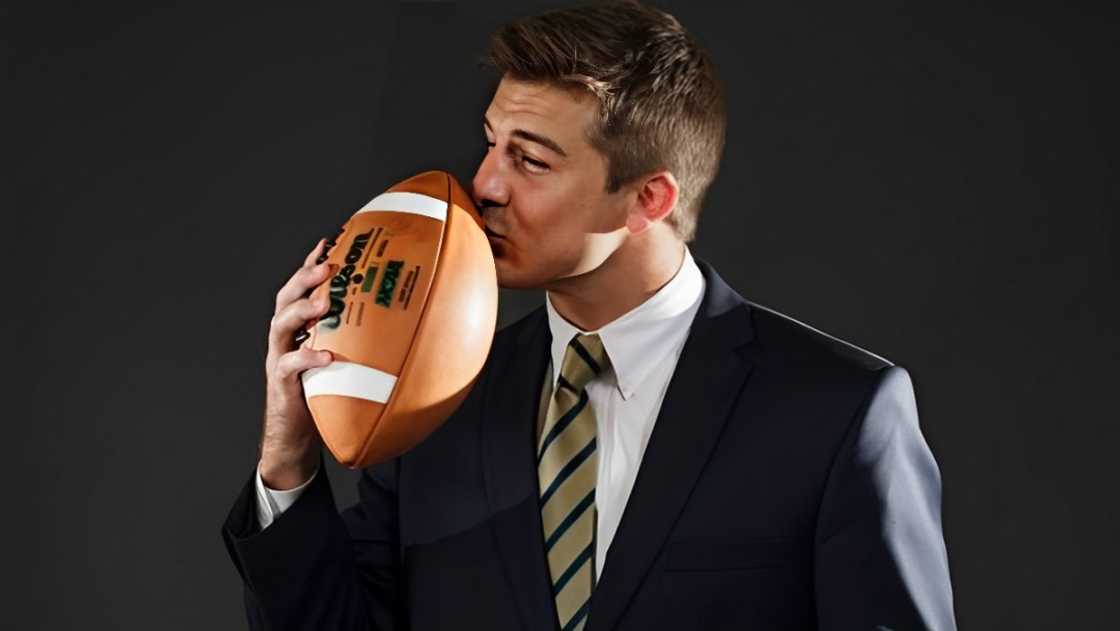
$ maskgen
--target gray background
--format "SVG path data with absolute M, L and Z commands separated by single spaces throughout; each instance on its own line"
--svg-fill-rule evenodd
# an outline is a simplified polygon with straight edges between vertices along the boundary
M 15 353 L 5 466 L 6 619 L 23 628 L 242 628 L 241 585 L 219 537 L 221 521 L 253 467 L 262 411 L 265 338 L 276 291 L 319 237 L 329 235 L 360 205 L 392 183 L 426 168 L 445 168 L 468 183 L 483 149 L 480 118 L 492 90 L 473 63 L 491 30 L 504 20 L 558 3 L 365 4 L 308 10 L 45 8 L 32 15 L 5 9 L 9 117 L 3 240 L 12 261 L 6 327 Z M 1118 516 L 1116 498 L 1118 311 L 1116 285 L 1115 19 L 1083 12 L 996 13 L 979 7 L 914 9 L 890 5 L 665 3 L 712 53 L 729 92 L 728 150 L 692 247 L 744 295 L 903 364 L 914 376 L 923 428 L 944 475 L 944 522 L 960 625 L 972 629 L 1106 628 L 1117 618 Z M 502 291 L 500 321 L 506 324 L 541 303 L 540 292 Z M 353 474 L 333 465 L 329 474 L 341 503 L 354 501 Z

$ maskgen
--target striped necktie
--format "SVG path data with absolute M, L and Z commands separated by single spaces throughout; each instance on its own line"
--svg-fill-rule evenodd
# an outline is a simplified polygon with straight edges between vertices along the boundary
M 595 580 L 593 551 L 595 544 L 595 489 L 598 465 L 595 417 L 585 388 L 586 384 L 610 365 L 599 335 L 576 334 L 566 348 L 558 383 L 551 398 L 538 443 L 538 471 L 543 532 L 558 617 L 562 631 L 583 629 Z

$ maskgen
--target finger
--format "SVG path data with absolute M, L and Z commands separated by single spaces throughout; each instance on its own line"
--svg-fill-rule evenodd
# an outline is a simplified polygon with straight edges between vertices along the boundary
M 281 380 L 289 380 L 310 368 L 325 366 L 333 360 L 330 351 L 316 351 L 304 348 L 283 354 L 277 362 L 275 377 Z
M 329 299 L 325 295 L 316 300 L 309 298 L 303 298 L 289 304 L 273 317 L 270 323 L 269 338 L 269 346 L 271 351 L 287 352 L 296 347 L 294 340 L 294 334 L 297 329 L 306 328 L 307 322 L 313 318 L 323 315 L 329 309 Z
M 309 321 L 314 318 L 320 317 L 328 311 L 330 303 L 328 297 L 324 295 L 317 299 L 303 298 L 292 302 L 275 315 L 270 322 L 268 342 L 270 351 L 285 352 L 291 351 L 299 345 L 294 342 L 294 335 L 297 330 L 306 329 Z
M 325 242 L 325 238 L 320 238 L 313 250 L 307 255 L 302 266 L 307 267 L 314 265 L 316 260 L 320 254 Z
M 303 267 L 295 272 L 277 293 L 274 313 L 277 314 L 289 305 L 305 296 L 311 288 L 315 287 L 327 280 L 329 276 L 330 265 L 326 262 L 312 267 Z

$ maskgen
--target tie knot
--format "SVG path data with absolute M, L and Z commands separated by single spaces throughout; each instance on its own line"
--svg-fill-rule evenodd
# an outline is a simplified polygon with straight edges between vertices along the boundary
M 597 334 L 576 334 L 566 348 L 561 371 L 561 378 L 571 385 L 572 389 L 578 391 L 585 387 L 587 383 L 607 369 L 609 365 L 609 359 L 601 340 Z

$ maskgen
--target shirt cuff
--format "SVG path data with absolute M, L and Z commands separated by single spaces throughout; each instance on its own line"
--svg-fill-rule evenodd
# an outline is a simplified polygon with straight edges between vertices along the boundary
M 267 527 L 296 501 L 302 493 L 317 475 L 319 468 L 304 482 L 295 488 L 287 490 L 277 490 L 266 487 L 260 474 L 258 462 L 255 479 L 257 517 L 262 531 Z

